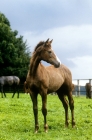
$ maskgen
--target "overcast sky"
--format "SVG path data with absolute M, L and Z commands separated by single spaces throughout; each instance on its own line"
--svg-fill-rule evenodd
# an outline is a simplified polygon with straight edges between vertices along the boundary
M 10 22 L 12 30 L 16 30 L 20 33 L 18 34 L 24 36 L 24 40 L 27 40 L 27 43 L 32 53 L 33 49 L 40 40 L 44 41 L 48 39 L 48 38 L 53 39 L 53 41 L 52 46 L 55 52 L 63 64 L 67 66 L 71 71 L 73 76 L 73 79 L 85 79 L 92 78 L 92 0 L 4 0 L 0 1 L 0 12 L 2 12 L 7 17 Z

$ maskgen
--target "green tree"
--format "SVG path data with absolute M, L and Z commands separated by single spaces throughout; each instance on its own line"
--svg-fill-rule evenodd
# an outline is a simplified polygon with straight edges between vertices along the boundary
M 27 41 L 24 42 L 23 40 L 23 36 L 17 37 L 18 33 L 18 31 L 17 30 L 13 31 L 12 30 L 10 26 L 10 22 L 8 20 L 5 16 L 4 14 L 0 13 L 0 76 L 7 75 L 16 75 L 20 77 L 22 79 L 24 79 L 26 76 L 28 69 L 29 62 L 31 54 L 30 55 L 29 47 L 27 45 Z

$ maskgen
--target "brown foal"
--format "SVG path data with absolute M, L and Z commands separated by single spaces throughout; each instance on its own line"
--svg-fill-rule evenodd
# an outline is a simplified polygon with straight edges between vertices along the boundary
M 37 100 L 38 92 L 41 96 L 42 100 L 42 113 L 44 117 L 44 128 L 46 133 L 48 129 L 48 127 L 46 118 L 47 114 L 47 107 L 46 109 L 47 103 L 47 94 L 51 93 L 52 92 L 57 92 L 57 94 L 62 103 L 65 110 L 65 126 L 69 127 L 68 126 L 69 122 L 68 121 L 68 102 L 66 98 L 64 97 L 66 96 L 68 97 L 70 109 L 71 111 L 71 118 L 72 127 L 76 126 L 75 125 L 74 116 L 74 101 L 72 95 L 72 91 L 73 87 L 72 82 L 72 75 L 70 71 L 67 67 L 60 63 L 59 59 L 57 57 L 51 47 L 52 39 L 50 42 L 49 39 L 47 41 L 43 41 L 39 42 L 35 48 L 31 58 L 30 61 L 30 67 L 27 75 L 26 82 L 27 88 L 30 89 L 30 96 L 32 100 L 33 104 L 33 108 L 35 124 L 35 132 L 37 133 L 39 128 L 38 117 L 38 104 Z M 41 64 L 41 60 L 43 60 L 51 64 L 50 66 L 45 67 L 45 66 Z

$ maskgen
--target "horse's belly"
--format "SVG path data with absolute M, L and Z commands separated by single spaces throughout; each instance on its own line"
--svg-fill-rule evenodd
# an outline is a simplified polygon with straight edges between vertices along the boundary
M 52 92 L 56 91 L 62 86 L 63 82 L 61 81 L 56 81 L 58 82 L 54 81 L 53 82 L 49 84 L 48 92 Z
M 51 87 L 48 89 L 48 93 L 57 91 L 60 87 Z

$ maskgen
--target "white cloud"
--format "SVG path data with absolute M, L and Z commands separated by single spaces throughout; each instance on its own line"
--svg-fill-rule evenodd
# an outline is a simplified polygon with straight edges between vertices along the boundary
M 62 51 L 66 52 L 70 50 L 70 52 L 76 50 L 81 48 L 85 49 L 85 47 L 88 51 L 87 53 L 91 52 L 90 51 L 89 49 L 92 49 L 92 25 L 82 25 L 80 26 L 68 26 L 56 28 L 49 29 L 44 31 L 40 33 L 41 32 L 24 32 L 23 34 L 24 38 L 28 40 L 28 42 L 32 48 L 40 41 L 42 40 L 46 40 L 48 38 L 53 39 L 53 43 L 52 45 L 56 51 L 56 52 L 60 52 L 60 50 L 62 55 Z M 79 50 L 78 51 L 78 53 L 80 53 Z M 72 53 L 71 55 L 73 55 Z
M 71 69 L 73 77 L 73 79 L 89 79 L 87 78 L 91 79 L 92 77 L 92 56 L 84 56 L 82 57 L 78 57 L 70 59 L 72 62 L 73 60 L 73 63 L 77 66 L 72 68 Z

